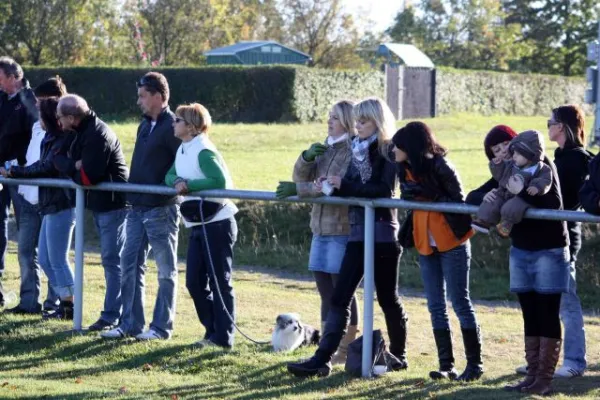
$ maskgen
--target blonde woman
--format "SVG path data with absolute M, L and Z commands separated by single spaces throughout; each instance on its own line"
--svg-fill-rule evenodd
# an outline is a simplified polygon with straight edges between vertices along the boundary
M 234 342 L 234 327 L 235 307 L 232 277 L 233 247 L 237 237 L 237 226 L 234 216 L 238 209 L 229 199 L 212 199 L 202 200 L 185 196 L 180 209 L 185 226 L 192 229 L 187 255 L 186 286 L 193 300 L 199 318 L 206 331 L 203 340 L 196 343 L 199 347 L 218 347 L 232 349 Z M 174 135 L 183 141 L 177 152 L 174 164 L 167 174 L 165 180 L 166 184 L 175 188 L 180 195 L 208 189 L 229 189 L 234 187 L 226 164 L 215 146 L 209 138 L 208 133 L 211 126 L 211 117 L 207 109 L 198 103 L 180 106 L 175 110 Z M 224 310 L 215 285 L 215 277 L 225 306 L 228 310 Z
M 356 133 L 353 111 L 354 102 L 343 100 L 334 105 L 329 113 L 328 126 L 328 135 L 325 143 L 314 143 L 297 158 L 293 173 L 293 182 L 280 182 L 276 194 L 280 198 L 296 195 L 303 197 L 317 197 L 323 195 L 321 181 L 315 179 L 324 176 L 340 176 L 345 174 L 351 158 L 351 142 Z M 323 332 L 334 288 L 339 280 L 339 274 L 350 231 L 347 206 L 315 204 L 312 209 L 310 224 L 313 235 L 309 260 L 309 270 L 313 272 L 321 301 L 321 332 Z M 354 295 L 351 301 L 350 324 L 347 332 L 342 340 L 332 361 L 335 364 L 343 364 L 346 359 L 348 345 L 356 338 L 359 321 L 359 314 L 356 299 Z
M 396 168 L 391 159 L 390 139 L 395 129 L 395 121 L 389 107 L 379 98 L 369 98 L 356 105 L 354 111 L 356 122 L 357 136 L 352 140 L 351 149 L 352 157 L 344 176 L 330 176 L 321 178 L 334 187 L 333 195 L 347 197 L 380 198 L 392 198 L 396 180 Z M 304 362 L 288 364 L 288 371 L 297 376 L 328 376 L 331 370 L 331 359 L 347 329 L 352 298 L 364 274 L 364 236 L 365 232 L 364 211 L 363 207 L 351 206 L 349 210 L 350 234 L 343 259 L 338 282 L 334 290 L 324 331 L 318 349 L 313 357 Z M 393 363 L 394 370 L 407 368 L 405 348 L 406 340 L 406 315 L 397 293 L 398 265 L 401 249 L 397 241 L 398 223 L 396 209 L 376 208 L 375 213 L 375 282 L 378 301 L 384 313 L 390 342 L 390 351 L 395 357 Z

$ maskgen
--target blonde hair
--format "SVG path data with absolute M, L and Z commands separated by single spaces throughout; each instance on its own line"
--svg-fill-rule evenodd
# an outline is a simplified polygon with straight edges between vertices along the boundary
M 192 104 L 178 106 L 175 113 L 179 118 L 183 119 L 186 124 L 193 126 L 198 134 L 206 133 L 207 134 L 212 124 L 212 119 L 208 110 L 202 105 L 198 103 L 190 103 Z
M 350 100 L 341 100 L 333 106 L 332 110 L 338 118 L 340 123 L 348 134 L 352 137 L 356 135 L 356 130 L 354 114 L 354 107 L 356 103 Z
M 371 120 L 375 124 L 377 132 L 378 148 L 381 155 L 386 158 L 389 158 L 390 143 L 393 135 L 396 129 L 395 125 L 396 121 L 388 105 L 381 99 L 377 97 L 371 97 L 359 102 L 354 108 L 354 116 L 356 120 L 361 119 Z

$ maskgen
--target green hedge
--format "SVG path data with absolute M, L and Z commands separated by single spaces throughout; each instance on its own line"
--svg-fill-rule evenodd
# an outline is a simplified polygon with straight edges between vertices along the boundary
M 384 97 L 384 75 L 376 71 L 363 72 L 355 71 L 337 71 L 321 69 L 298 68 L 296 72 L 296 78 L 294 82 L 294 113 L 297 119 L 302 122 L 311 121 L 317 121 L 325 119 L 332 104 L 342 99 L 359 100 L 366 97 L 373 96 Z
M 383 95 L 383 76 L 380 72 L 334 71 L 301 67 L 278 66 L 242 67 L 228 66 L 197 68 L 174 68 L 156 69 L 169 79 L 171 94 L 170 106 L 196 101 L 204 104 L 210 111 L 215 121 L 224 122 L 306 122 L 326 119 L 328 108 L 336 101 L 348 97 L 359 98 L 371 95 Z M 136 82 L 148 70 L 135 68 L 78 67 L 74 68 L 26 68 L 26 76 L 34 87 L 46 79 L 57 74 L 62 77 L 70 92 L 79 94 L 88 100 L 90 106 L 102 116 L 116 118 L 137 118 L 141 114 L 136 104 Z
M 584 78 L 578 78 L 546 75 L 501 73 L 485 71 L 459 70 L 447 68 L 438 68 L 437 75 L 436 101 L 438 115 L 460 112 L 473 112 L 482 114 L 545 115 L 553 108 L 559 105 L 572 103 L 577 104 L 582 104 L 587 83 Z M 591 112 L 590 106 L 585 106 L 587 112 Z

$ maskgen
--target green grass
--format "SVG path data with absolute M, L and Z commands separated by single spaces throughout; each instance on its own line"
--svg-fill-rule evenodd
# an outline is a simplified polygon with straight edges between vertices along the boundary
M 319 123 L 301 124 L 216 124 L 211 131 L 211 138 L 225 157 L 236 187 L 240 189 L 273 191 L 280 180 L 291 180 L 293 165 L 301 151 L 306 149 L 312 142 L 322 142 L 327 134 L 326 125 Z M 537 129 L 545 133 L 546 117 L 496 116 L 479 116 L 472 113 L 423 120 L 429 124 L 441 143 L 450 150 L 449 157 L 459 170 L 464 184 L 467 189 L 475 188 L 490 176 L 483 150 L 483 140 L 486 133 L 496 124 L 506 124 L 518 131 L 529 129 Z M 111 124 L 121 141 L 129 162 L 134 147 L 137 122 Z M 398 128 L 407 122 L 398 122 Z
M 133 340 L 105 341 L 90 333 L 78 334 L 69 332 L 70 324 L 66 322 L 43 322 L 37 317 L 20 317 L 0 313 L 0 399 L 103 399 L 108 398 L 131 399 L 323 399 L 483 399 L 512 399 L 519 396 L 502 390 L 502 386 L 515 381 L 514 368 L 523 362 L 522 324 L 520 312 L 514 305 L 503 302 L 477 303 L 476 309 L 484 337 L 484 359 L 486 372 L 482 381 L 472 384 L 438 383 L 427 378 L 429 370 L 437 365 L 435 348 L 425 301 L 422 297 L 405 293 L 403 300 L 409 316 L 408 350 L 410 366 L 408 371 L 391 373 L 374 380 L 352 379 L 338 367 L 329 378 L 301 380 L 286 373 L 285 363 L 309 356 L 315 348 L 302 349 L 293 353 L 273 354 L 267 346 L 252 345 L 238 335 L 235 349 L 229 353 L 212 350 L 196 350 L 190 345 L 204 334 L 184 285 L 184 266 L 180 265 L 176 326 L 173 339 L 165 342 L 139 343 Z M 318 325 L 319 300 L 313 282 L 293 276 L 285 277 L 245 269 L 234 272 L 239 325 L 254 338 L 269 339 L 274 318 L 278 313 L 293 311 L 301 313 L 305 322 Z M 600 366 L 598 362 L 600 326 L 600 317 L 586 316 L 590 369 L 584 378 L 554 383 L 558 393 L 553 399 L 596 399 L 600 397 Z M 104 290 L 104 279 L 98 256 L 91 254 L 86 257 L 84 323 L 89 324 L 97 318 Z M 157 289 L 155 268 L 151 263 L 147 279 L 146 314 L 149 319 Z M 465 363 L 457 320 L 450 309 L 458 369 L 463 368 Z M 9 292 L 18 290 L 18 274 L 10 267 L 5 282 Z M 375 305 L 375 328 L 386 328 L 380 310 Z M 16 265 L 15 247 L 11 245 L 8 260 L 10 265 Z

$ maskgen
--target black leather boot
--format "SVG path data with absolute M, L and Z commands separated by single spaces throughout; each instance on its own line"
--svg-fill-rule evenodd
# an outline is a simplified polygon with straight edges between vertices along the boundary
M 454 367 L 454 361 L 452 345 L 451 333 L 450 329 L 434 329 L 433 331 L 438 353 L 439 365 L 439 371 L 431 371 L 429 375 L 431 379 L 437 380 L 442 379 L 446 379 L 455 380 L 458 375 L 456 370 Z
M 322 336 L 317 350 L 314 356 L 305 361 L 294 363 L 288 363 L 287 367 L 289 372 L 296 376 L 301 377 L 319 376 L 321 377 L 328 376 L 331 370 L 331 359 L 338 347 L 346 331 L 349 320 L 349 312 L 335 308 L 330 308 L 325 326 L 325 331 Z
M 386 313 L 385 316 L 389 339 L 390 339 L 389 352 L 395 357 L 390 360 L 390 368 L 395 371 L 408 368 L 406 349 L 407 331 L 407 318 L 403 317 L 397 320 L 394 316 Z
M 466 357 L 467 361 L 467 365 L 464 372 L 456 379 L 460 381 L 472 381 L 480 379 L 484 372 L 481 354 L 481 341 L 480 328 L 478 327 L 474 329 L 462 329 L 462 333 Z

